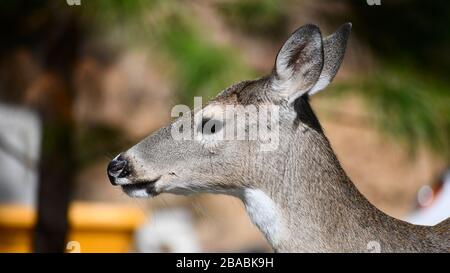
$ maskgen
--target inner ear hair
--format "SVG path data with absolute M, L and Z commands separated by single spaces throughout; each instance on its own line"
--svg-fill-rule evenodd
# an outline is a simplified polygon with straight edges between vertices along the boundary
M 292 102 L 299 97 L 311 89 L 315 85 L 318 80 L 323 67 L 323 49 L 321 32 L 317 26 L 309 24 L 301 27 L 294 32 L 287 40 L 278 53 L 275 63 L 273 81 L 273 88 L 276 93 Z

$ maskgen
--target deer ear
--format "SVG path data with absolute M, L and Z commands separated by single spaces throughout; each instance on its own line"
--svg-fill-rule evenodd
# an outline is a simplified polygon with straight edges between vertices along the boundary
M 325 88 L 333 79 L 335 77 L 344 57 L 347 41 L 351 30 L 352 24 L 350 23 L 346 23 L 340 27 L 331 35 L 323 39 L 324 59 L 324 63 L 322 71 L 320 75 L 319 79 L 312 89 L 308 92 L 309 96 Z
M 273 89 L 276 94 L 288 99 L 290 103 L 313 88 L 319 78 L 323 65 L 323 54 L 322 39 L 320 31 L 317 26 L 309 24 L 301 27 L 294 32 L 285 43 L 280 50 L 276 59 L 272 81 L 272 85 Z

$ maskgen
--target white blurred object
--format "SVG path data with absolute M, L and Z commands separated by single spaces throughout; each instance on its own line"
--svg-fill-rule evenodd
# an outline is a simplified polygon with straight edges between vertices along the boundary
M 145 224 L 139 228 L 135 235 L 135 243 L 138 252 L 152 253 L 155 252 L 171 252 L 175 253 L 186 252 L 200 252 L 200 249 L 197 237 L 189 210 L 182 208 L 176 209 L 166 209 L 155 212 Z
M 41 133 L 41 124 L 36 114 L 26 109 L 15 106 L 0 104 L 0 199 L 0 203 L 17 203 L 35 206 L 36 202 L 38 177 L 36 170 L 40 153 Z
M 445 172 L 442 178 L 442 182 L 438 185 L 438 189 L 434 190 L 431 186 L 427 185 L 424 186 L 419 189 L 417 197 L 418 204 L 418 208 L 414 211 L 407 217 L 406 221 L 410 222 L 414 224 L 423 225 L 434 225 L 450 217 L 450 169 Z

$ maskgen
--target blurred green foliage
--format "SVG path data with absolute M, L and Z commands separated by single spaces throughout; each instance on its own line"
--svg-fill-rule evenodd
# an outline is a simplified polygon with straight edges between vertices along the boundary
M 427 146 L 435 153 L 450 161 L 450 95 L 448 83 L 440 81 L 434 78 L 428 78 L 420 74 L 420 72 L 404 66 L 395 66 L 388 64 L 384 64 L 382 69 L 375 71 L 368 76 L 337 84 L 333 87 L 334 91 L 327 94 L 340 96 L 349 92 L 356 92 L 364 98 L 369 111 L 376 122 L 378 128 L 389 136 L 396 138 L 414 155 L 423 145 Z
M 236 27 L 250 35 L 257 35 L 267 39 L 272 39 L 275 37 L 279 38 L 285 36 L 288 18 L 285 5 L 275 0 L 255 0 L 239 1 L 233 0 L 235 1 L 229 1 L 219 2 L 218 7 L 229 25 Z
M 234 82 L 255 76 L 253 72 L 249 66 L 242 62 L 236 49 L 231 47 L 219 44 L 210 39 L 210 34 L 205 31 L 199 21 L 190 13 L 188 3 L 177 1 L 127 1 L 119 0 L 115 1 L 103 0 L 97 0 L 93 7 L 86 7 L 88 18 L 93 18 L 92 14 L 102 13 L 101 17 L 94 17 L 103 27 L 116 26 L 125 20 L 132 25 L 140 25 L 134 30 L 139 32 L 137 41 L 148 44 L 149 50 L 156 50 L 167 57 L 175 67 L 176 72 L 172 74 L 176 87 L 179 102 L 192 106 L 194 96 L 203 96 L 210 98 Z M 145 20 L 151 16 L 153 20 Z
M 178 86 L 180 101 L 192 106 L 194 96 L 204 96 L 208 99 L 213 97 L 220 91 L 233 83 L 250 77 L 252 73 L 249 67 L 245 65 L 239 57 L 239 53 L 232 48 L 217 44 L 207 38 L 207 33 L 202 33 L 200 25 L 190 18 L 178 12 L 174 12 L 165 20 L 163 24 L 159 24 L 154 33 L 160 39 L 159 47 L 163 52 L 168 53 L 177 66 Z
M 384 71 L 373 78 L 365 81 L 361 89 L 366 97 L 369 106 L 373 111 L 378 119 L 381 131 L 386 131 L 404 141 L 412 152 L 417 151 L 422 144 L 426 144 L 435 152 L 442 155 L 450 161 L 450 94 L 448 91 L 448 86 L 434 81 L 428 81 L 404 73 L 404 71 L 387 70 L 391 72 Z

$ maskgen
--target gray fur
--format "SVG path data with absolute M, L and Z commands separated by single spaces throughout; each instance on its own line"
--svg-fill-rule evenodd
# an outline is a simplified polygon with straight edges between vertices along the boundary
M 450 218 L 435 227 L 416 226 L 389 216 L 377 209 L 357 190 L 340 165 L 309 104 L 307 97 L 301 95 L 316 84 L 321 73 L 332 80 L 343 58 L 346 42 L 350 28 L 346 25 L 324 41 L 325 51 L 325 66 L 323 60 L 321 38 L 317 40 L 318 27 L 309 25 L 288 40 L 288 44 L 281 49 L 280 54 L 293 51 L 283 51 L 287 48 L 298 50 L 297 42 L 306 41 L 304 48 L 311 46 L 306 53 L 300 50 L 289 56 L 309 56 L 301 59 L 307 63 L 288 62 L 288 67 L 294 65 L 294 71 L 301 71 L 300 76 L 293 76 L 297 81 L 299 95 L 292 104 L 287 97 L 280 96 L 280 89 L 274 90 L 274 81 L 291 81 L 293 77 L 282 77 L 277 69 L 270 75 L 257 80 L 241 82 L 221 92 L 210 104 L 260 105 L 269 103 L 280 105 L 280 144 L 278 150 L 262 153 L 258 148 L 258 141 L 248 140 L 222 141 L 213 148 L 206 148 L 196 141 L 189 140 L 179 141 L 173 140 L 170 133 L 170 124 L 145 139 L 123 154 L 131 167 L 126 183 L 133 184 L 158 180 L 149 184 L 145 195 L 152 196 L 162 193 L 188 194 L 206 192 L 229 194 L 247 201 L 244 192 L 249 189 L 257 189 L 273 201 L 275 213 L 266 214 L 273 220 L 263 219 L 258 223 L 276 252 L 366 252 L 371 241 L 379 242 L 381 252 L 448 252 L 450 248 Z M 132 191 L 124 187 L 124 191 L 133 196 Z M 276 229 L 270 227 L 272 222 L 277 223 Z M 283 86 L 283 82 L 278 82 L 278 86 Z

